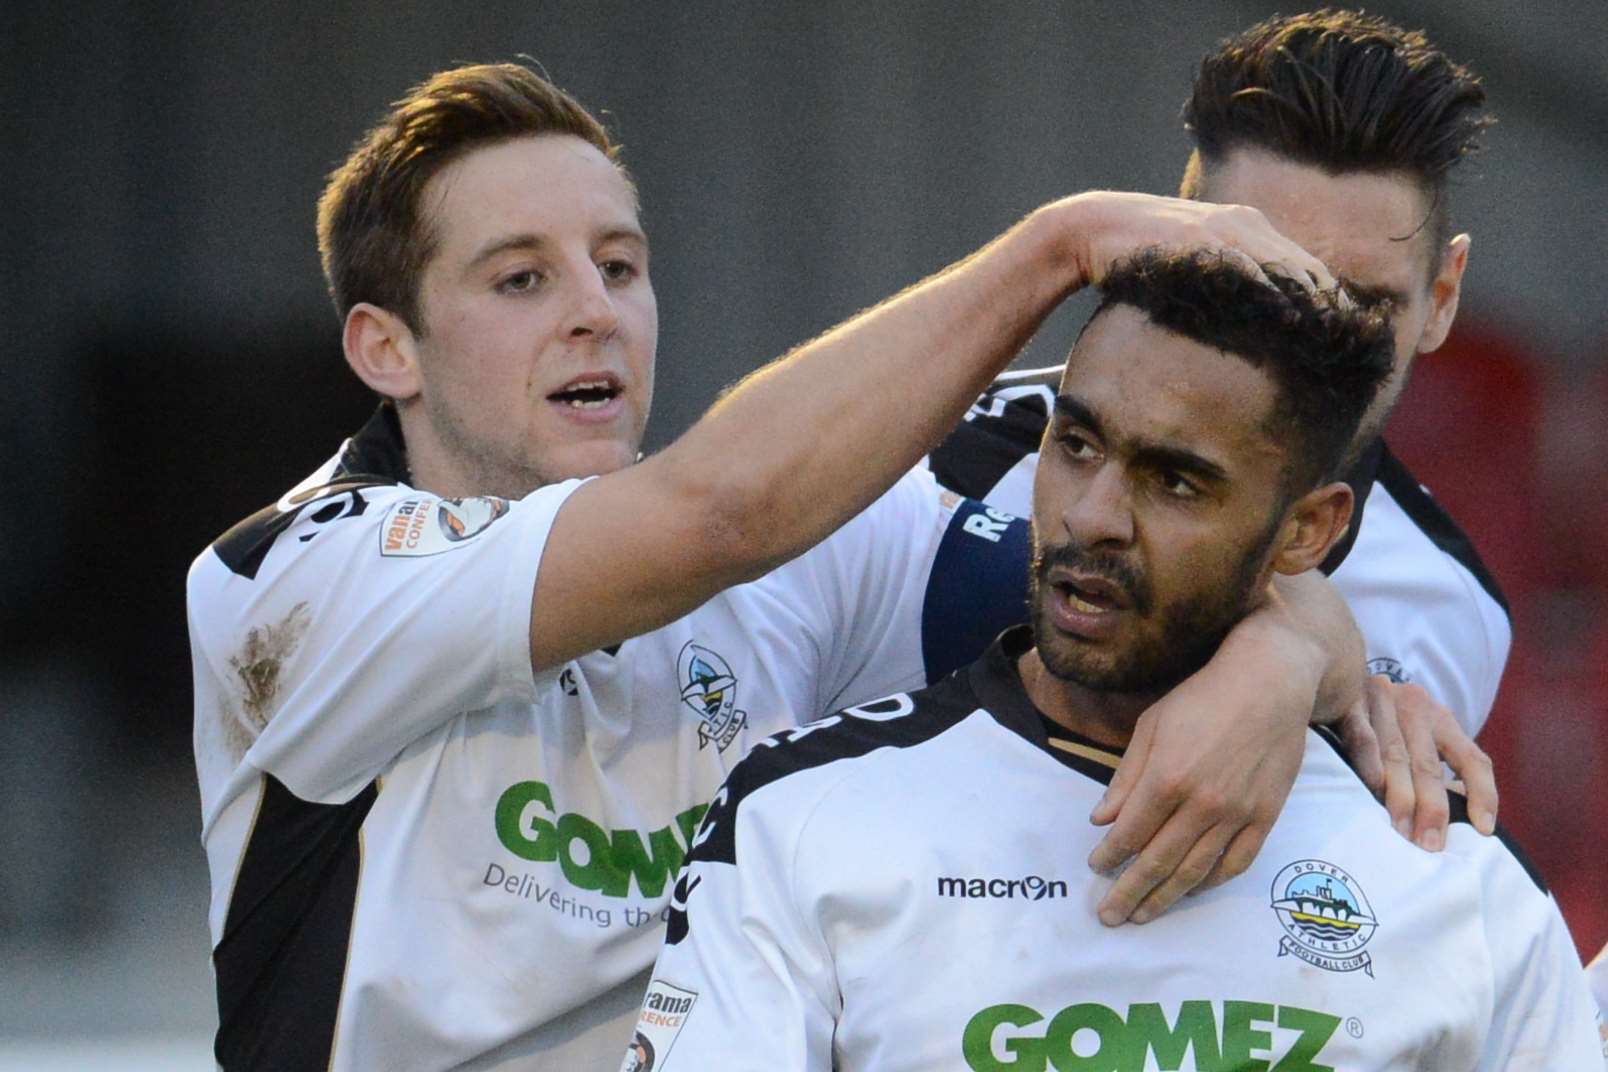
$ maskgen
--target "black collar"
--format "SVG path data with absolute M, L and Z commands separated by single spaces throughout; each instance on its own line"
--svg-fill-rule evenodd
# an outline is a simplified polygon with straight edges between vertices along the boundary
M 337 472 L 339 477 L 360 478 L 378 483 L 394 483 L 407 484 L 411 482 L 405 447 L 395 406 L 385 400 L 358 432 L 348 440 L 342 452 Z
M 969 686 L 979 705 L 991 714 L 995 720 L 1067 766 L 1103 784 L 1108 784 L 1122 752 L 1063 727 L 1044 716 L 1029 699 L 1018 669 L 1018 661 L 1034 644 L 1030 625 L 1022 624 L 1006 630 L 967 671 Z

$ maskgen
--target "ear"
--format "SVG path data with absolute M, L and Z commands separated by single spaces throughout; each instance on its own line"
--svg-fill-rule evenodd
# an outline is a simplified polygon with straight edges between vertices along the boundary
M 1440 264 L 1430 287 L 1430 313 L 1417 344 L 1417 353 L 1431 352 L 1443 344 L 1451 328 L 1459 305 L 1461 282 L 1466 266 L 1471 244 L 1470 235 L 1463 233 L 1454 237 L 1442 251 Z
M 343 349 L 347 362 L 360 379 L 378 393 L 399 402 L 417 396 L 421 386 L 416 339 L 400 316 L 370 303 L 357 303 L 347 314 L 342 337 Z
M 1332 547 L 1344 536 L 1353 513 L 1353 492 L 1349 485 L 1337 481 L 1315 489 L 1299 499 L 1288 511 L 1280 533 L 1280 541 L 1270 563 L 1276 571 L 1288 575 L 1296 575 L 1317 567 L 1324 561 Z

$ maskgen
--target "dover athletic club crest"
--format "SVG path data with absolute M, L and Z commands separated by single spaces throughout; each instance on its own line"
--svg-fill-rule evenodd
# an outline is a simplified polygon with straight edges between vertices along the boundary
M 728 663 L 717 653 L 690 640 L 680 651 L 676 662 L 681 701 L 698 715 L 701 721 L 697 728 L 700 749 L 713 742 L 721 753 L 725 751 L 746 723 L 747 712 L 736 709 L 736 680 Z
M 1292 954 L 1317 967 L 1334 972 L 1363 971 L 1372 978 L 1371 956 L 1363 950 L 1379 925 L 1357 879 L 1340 868 L 1321 860 L 1300 860 L 1283 868 L 1273 880 L 1271 905 L 1287 935 L 1280 940 L 1279 957 Z

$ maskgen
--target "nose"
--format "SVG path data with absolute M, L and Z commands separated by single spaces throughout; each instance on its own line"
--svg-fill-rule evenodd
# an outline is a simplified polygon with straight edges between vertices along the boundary
M 607 338 L 613 335 L 619 322 L 616 306 L 606 283 L 595 266 L 588 264 L 574 275 L 576 282 L 570 297 L 571 301 L 567 314 L 567 335 L 576 340 L 588 337 Z
M 1085 481 L 1081 481 L 1072 489 L 1062 512 L 1062 518 L 1069 536 L 1078 544 L 1091 548 L 1103 545 L 1125 547 L 1134 540 L 1134 526 L 1130 487 L 1120 466 L 1109 462 L 1102 465 Z

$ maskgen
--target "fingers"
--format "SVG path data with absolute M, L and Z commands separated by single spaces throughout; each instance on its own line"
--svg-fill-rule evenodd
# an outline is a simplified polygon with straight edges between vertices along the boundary
M 1201 892 L 1215 887 L 1245 872 L 1254 861 L 1257 854 L 1271 829 L 1272 820 L 1244 825 L 1232 839 L 1212 870 L 1194 892 Z
M 1302 247 L 1278 232 L 1260 210 L 1244 205 L 1216 206 L 1222 216 L 1228 244 L 1255 262 L 1256 270 L 1253 274 L 1271 286 L 1263 267 L 1271 267 L 1309 291 L 1329 290 L 1337 287 L 1337 282 L 1325 264 Z
M 1151 245 L 1177 250 L 1199 248 L 1214 250 L 1241 265 L 1248 274 L 1271 287 L 1268 268 L 1312 292 L 1337 290 L 1336 279 L 1322 261 L 1279 232 L 1258 209 L 1242 205 L 1218 204 L 1112 191 L 1093 191 L 1068 199 L 1068 206 L 1076 222 L 1074 255 L 1083 268 L 1082 277 L 1086 282 L 1100 284 L 1113 263 Z
M 1471 822 L 1481 834 L 1489 836 L 1495 833 L 1499 801 L 1493 766 L 1489 757 L 1470 742 L 1478 764 L 1453 761 L 1452 766 L 1462 775 L 1468 804 L 1468 814 Z
M 1103 923 L 1114 926 L 1127 918 L 1140 925 L 1156 918 L 1187 893 L 1201 885 L 1217 866 L 1231 838 L 1231 829 L 1221 824 L 1201 833 L 1179 813 L 1120 875 L 1099 905 L 1099 915 Z
M 1385 790 L 1385 774 L 1380 751 L 1380 744 L 1369 719 L 1367 694 L 1346 711 L 1338 727 L 1349 758 L 1356 773 L 1376 798 L 1383 798 Z
M 1366 694 L 1371 724 L 1378 743 L 1385 785 L 1384 803 L 1394 828 L 1405 838 L 1412 839 L 1415 802 L 1410 753 L 1402 734 L 1390 683 L 1386 678 L 1375 676 L 1368 680 Z
M 1136 724 L 1133 736 L 1101 800 L 1091 812 L 1090 820 L 1093 825 L 1106 825 L 1115 820 L 1145 771 L 1154 737 L 1154 719 L 1142 716 Z M 1102 847 L 1106 846 L 1109 837 L 1101 842 L 1090 859 L 1091 866 L 1101 873 L 1112 871 L 1127 859 L 1126 855 L 1116 859 L 1114 846 L 1102 853 Z M 1157 829 L 1165 816 L 1156 822 Z
M 1492 760 L 1463 730 L 1448 710 L 1436 704 L 1437 711 L 1433 726 L 1435 743 L 1439 752 L 1461 781 L 1461 789 L 1467 799 L 1469 820 L 1485 836 L 1494 833 L 1499 802 Z
M 1413 841 L 1427 851 L 1438 851 L 1444 847 L 1446 831 L 1450 816 L 1446 785 L 1439 754 L 1431 728 L 1432 708 L 1438 707 L 1420 686 L 1407 685 L 1392 689 L 1404 741 L 1409 755 L 1408 765 L 1412 779 L 1414 800 Z

